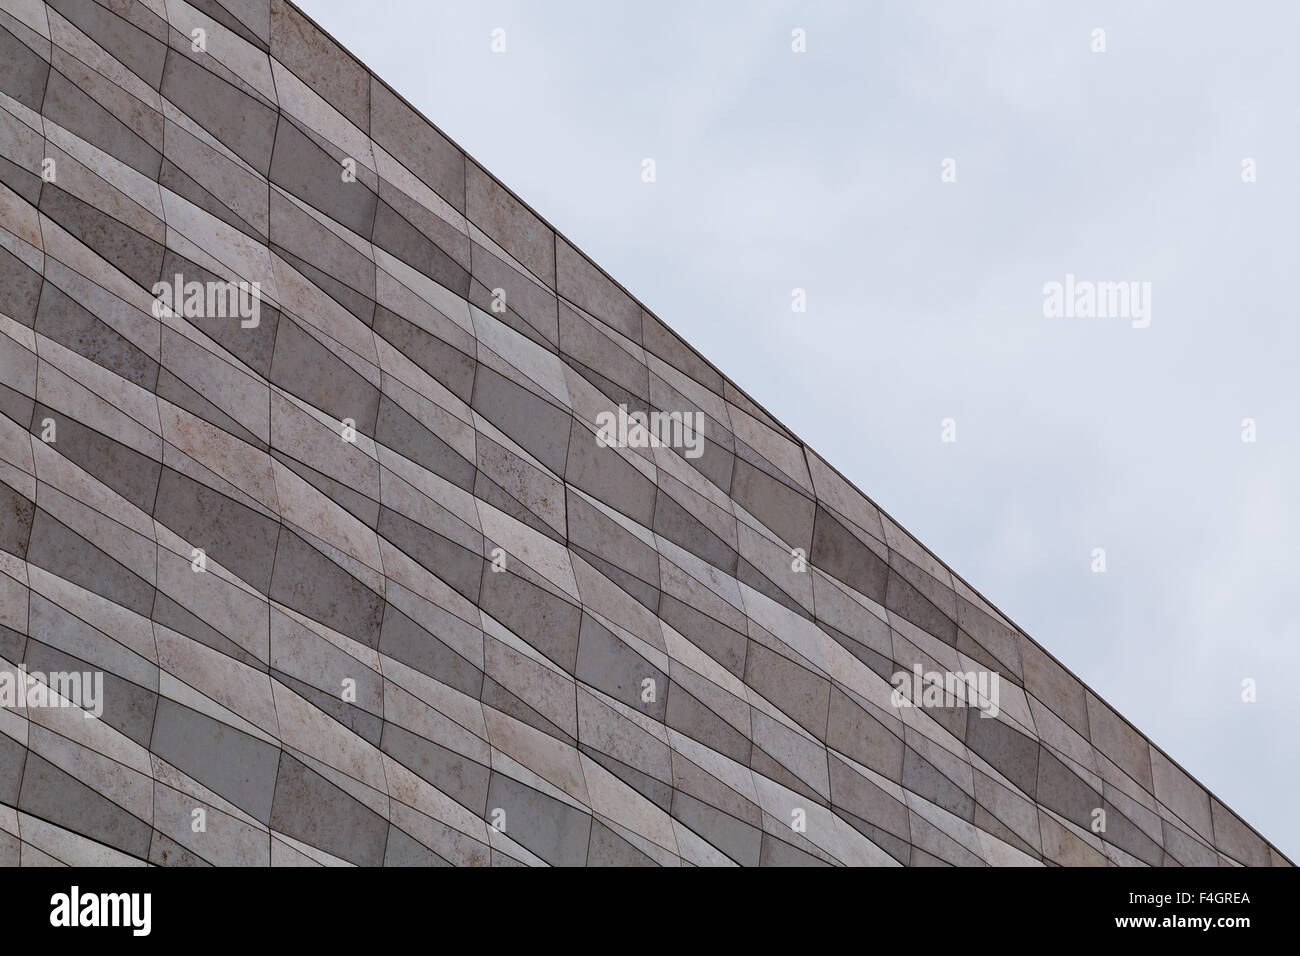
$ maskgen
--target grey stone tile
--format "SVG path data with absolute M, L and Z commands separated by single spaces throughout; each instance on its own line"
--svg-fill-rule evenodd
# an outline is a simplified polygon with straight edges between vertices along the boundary
M 31 563 L 146 617 L 153 605 L 154 587 L 43 510 L 36 509 L 27 559 Z
M 558 311 L 559 348 L 562 355 L 573 360 L 570 364 L 584 372 L 584 377 L 596 384 L 608 395 L 629 406 L 633 410 L 646 412 L 649 399 L 649 372 L 645 364 L 619 344 L 599 326 L 590 321 L 565 301 L 560 301 Z M 686 409 L 677 408 L 663 410 L 682 412 Z
M 495 808 L 505 810 L 505 834 L 553 866 L 580 866 L 585 864 L 588 853 L 592 820 L 591 816 L 503 774 L 494 772 L 491 777 L 488 795 L 489 818 Z
M 745 635 L 701 612 L 697 607 L 679 600 L 671 595 L 664 595 L 660 603 L 660 615 L 662 619 L 737 677 L 743 677 L 749 639 Z
M 274 569 L 268 593 L 271 598 L 369 647 L 378 647 L 385 606 L 385 600 L 288 528 L 280 532 L 275 552 Z
M 360 866 L 378 866 L 383 864 L 390 825 L 385 819 L 287 753 L 281 753 L 274 788 L 274 801 L 269 822 L 273 829 Z
M 653 524 L 653 530 L 658 534 L 727 574 L 734 576 L 739 562 L 738 554 L 672 496 L 660 489 L 656 499 Z
M 151 744 L 152 752 L 263 823 L 270 821 L 281 751 L 266 742 L 166 698 L 159 700 Z
M 806 556 L 810 553 L 813 540 L 813 525 L 816 508 L 815 503 L 804 494 L 779 481 L 742 460 L 736 460 L 731 487 L 731 495 L 739 504 L 773 530 L 789 547 L 802 549 Z
M 4 734 L 0 734 L 0 802 L 11 807 L 18 804 L 25 763 L 28 755 L 26 747 L 18 741 Z
M 558 408 L 480 363 L 475 373 L 472 407 L 556 474 L 563 475 L 568 454 L 572 419 L 568 412 Z
M 1270 862 L 1267 845 L 1250 827 L 1235 814 L 1222 805 L 1217 799 L 1211 798 L 1212 819 L 1216 846 L 1233 858 L 1248 866 L 1269 866 Z
M 984 717 L 978 708 L 967 708 L 967 722 L 965 740 L 967 747 L 994 767 L 1012 783 L 1031 796 L 1035 793 L 1038 777 L 1040 746 L 1038 742 L 1020 732 L 1001 719 Z
M 832 685 L 826 742 L 829 747 L 842 753 L 868 768 L 897 783 L 902 779 L 905 746 L 899 734 L 892 731 L 836 687 Z
M 668 690 L 668 699 L 665 723 L 670 727 L 745 766 L 750 764 L 753 753 L 752 740 L 725 720 L 702 702 L 681 683 L 675 680 Z
M 275 669 L 270 669 L 271 676 L 292 690 L 316 708 L 340 723 L 358 738 L 374 746 L 379 746 L 382 736 L 383 722 L 381 717 L 367 712 L 341 699 L 337 690 L 324 691 Z
M 47 183 L 41 194 L 39 210 L 139 285 L 150 288 L 160 279 L 164 255 L 164 246 L 52 184 Z
M 744 866 L 759 866 L 761 856 L 763 832 L 752 825 L 736 818 L 679 790 L 674 792 L 672 811 L 673 817 L 695 832 L 737 864 Z
M 390 722 L 386 722 L 383 729 L 382 750 L 461 804 L 471 809 L 476 815 L 483 816 L 488 811 L 486 806 L 490 772 L 488 768 L 465 756 L 424 738 Z
M 50 673 L 69 673 L 102 675 L 102 693 L 98 702 L 102 707 L 101 721 L 142 746 L 149 746 L 158 701 L 156 668 L 152 668 L 154 675 L 151 687 L 141 686 L 110 670 L 111 662 L 99 660 L 92 663 L 72 656 L 37 640 L 29 640 L 26 645 L 25 663 L 29 672 Z
M 261 592 L 269 592 L 280 527 L 278 522 L 170 468 L 163 468 L 158 486 L 157 502 L 153 510 L 154 518 L 195 547 L 202 548 L 209 557 Z
M 218 651 L 247 666 L 263 670 L 268 669 L 264 662 L 246 650 L 232 638 L 179 604 L 162 591 L 158 591 L 151 616 L 153 621 Z M 244 638 L 248 635 L 237 635 Z
M 264 378 L 269 375 L 280 321 L 280 312 L 263 300 L 260 307 L 258 325 L 244 328 L 242 321 L 211 316 L 185 319 Z M 167 282 L 175 283 L 175 276 L 180 275 L 182 283 L 224 281 L 181 256 L 169 250 L 164 255 L 162 274 Z
M 587 556 L 595 556 L 651 585 L 657 585 L 660 579 L 659 556 L 655 549 L 600 511 L 582 496 L 571 491 L 567 495 L 568 536 L 570 548 L 581 549 Z
M 445 859 L 394 825 L 390 829 L 385 850 L 383 866 L 388 867 L 442 867 L 450 865 Z
M 658 865 L 653 860 L 599 820 L 593 820 L 586 866 L 594 867 L 647 867 Z
M 370 132 L 373 139 L 456 209 L 465 212 L 466 159 L 463 153 L 378 79 L 373 79 L 371 89 L 371 121 Z
M 277 113 L 255 98 L 231 85 L 187 56 L 171 48 L 167 54 L 161 89 L 163 95 L 238 156 L 263 175 L 269 175 L 273 147 L 276 142 Z
M 338 149 L 328 152 L 309 137 L 291 120 L 282 116 L 275 131 L 275 140 L 269 175 L 271 182 L 365 238 L 370 238 L 375 223 L 378 200 L 375 193 L 365 185 L 361 176 L 350 182 L 344 182 L 342 161 L 347 157 Z
M 582 613 L 581 609 L 520 577 L 509 571 L 494 572 L 484 567 L 479 604 L 483 610 L 531 645 L 570 675 L 575 672 Z
M 472 602 L 477 602 L 485 561 L 480 552 L 471 551 L 449 539 L 384 506 L 379 512 L 378 533 L 393 543 Z
M 97 3 L 76 2 L 76 0 L 47 0 L 47 5 L 58 12 L 154 89 L 160 89 L 167 45 L 156 33 L 149 32 L 127 18 L 149 16 L 157 25 L 156 30 L 165 29 L 162 21 L 143 10 L 112 10 Z
M 1088 717 L 1085 690 L 1082 684 L 1038 646 L 1021 635 L 1019 642 L 1026 690 L 1064 720 L 1085 739 L 1089 738 Z
M 879 845 L 888 847 L 888 841 L 882 840 L 882 834 L 891 835 L 897 843 L 906 845 L 910 837 L 909 815 L 906 806 L 857 771 L 832 752 L 829 756 L 830 784 L 833 806 L 859 822 L 854 826 Z
M 831 687 L 830 681 L 773 651 L 759 642 L 751 640 L 748 647 L 744 676 L 746 683 L 820 740 L 826 740 L 830 709 Z
M 1162 823 L 1163 844 L 1167 857 L 1161 865 L 1175 865 L 1187 867 L 1218 867 L 1218 858 L 1214 850 L 1182 829 L 1165 819 Z
M 42 288 L 35 323 L 35 330 L 144 389 L 153 391 L 158 377 L 158 363 L 129 340 L 85 309 L 50 282 L 46 282 Z
M 404 409 L 391 400 L 386 394 L 379 398 L 376 423 L 373 430 L 375 440 L 465 490 L 474 489 L 475 466 L 434 432 L 426 428 Z M 356 418 L 359 428 L 362 419 Z
M 0 249 L 0 312 L 8 316 L 23 325 L 33 328 L 41 294 L 42 280 L 40 274 L 30 268 L 22 261 L 4 249 Z
M 51 70 L 49 60 L 49 43 L 45 40 L 44 47 L 45 56 L 39 55 L 9 30 L 0 25 L 0 91 L 33 111 L 40 112 Z
M 583 427 L 575 425 L 569 440 L 568 453 L 564 475 L 566 481 L 642 525 L 648 527 L 654 523 L 656 488 L 653 483 L 620 456 L 616 448 L 598 448 L 596 435 Z
M 352 419 L 358 432 L 374 436 L 380 400 L 380 390 L 293 321 L 283 321 L 275 340 L 275 348 L 269 380 L 339 420 Z
M 558 347 L 558 300 L 553 291 L 540 286 L 520 273 L 514 265 L 478 243 L 474 243 L 471 249 L 471 274 L 476 281 L 471 290 L 471 301 L 485 311 L 505 320 L 508 313 L 521 317 L 528 332 L 512 322 L 513 326 L 553 351 Z M 506 314 L 499 311 L 504 304 Z
M 782 867 L 827 867 L 828 863 L 786 842 L 773 837 L 770 833 L 764 832 L 762 837 L 759 866 Z
M 82 424 L 77 420 L 37 402 L 33 419 L 33 434 L 40 435 L 47 419 L 55 422 L 56 436 L 55 445 L 59 453 L 146 513 L 153 512 L 162 469 L 159 462 Z
M 1092 745 L 1149 791 L 1153 790 L 1153 784 L 1149 743 L 1136 730 L 1089 691 L 1087 695 L 1088 721 Z
M 36 509 L 35 503 L 6 483 L 0 480 L 0 550 L 22 559 L 26 558 Z
M 457 260 L 396 211 L 388 202 L 380 199 L 373 223 L 373 240 L 375 244 L 462 298 L 469 295 L 470 273 Z
M 969 821 L 973 819 L 975 805 L 974 798 L 913 749 L 905 747 L 902 783 L 904 787 L 962 819 Z
M 469 160 L 466 165 L 466 201 L 464 211 L 469 219 L 508 253 L 554 290 L 555 286 L 555 236 L 553 230 L 476 163 Z
M 890 610 L 950 645 L 956 644 L 957 634 L 956 623 L 946 615 L 903 577 L 899 572 L 891 568 L 888 577 L 884 604 Z
M 635 710 L 647 714 L 662 723 L 667 705 L 666 695 L 657 695 L 651 703 L 643 701 L 643 680 L 652 680 L 656 688 L 667 689 L 669 677 L 588 614 L 584 614 L 581 621 L 576 674 L 577 679 Z
M 337 45 L 289 3 L 278 0 L 272 0 L 270 7 L 270 54 L 288 67 L 312 89 L 364 132 L 369 130 L 370 100 L 370 76 L 368 71 Z
M 374 310 L 373 327 L 376 333 L 397 347 L 436 380 L 463 401 L 470 402 L 475 381 L 477 364 L 475 359 L 382 306 Z
M 22 777 L 22 787 L 17 806 L 23 811 L 141 859 L 147 858 L 152 830 L 148 823 L 134 816 L 85 783 L 34 753 L 29 753 Z
M 560 296 L 568 300 L 628 338 L 639 344 L 641 340 L 641 307 L 588 259 L 563 239 L 556 238 L 556 287 Z
M 722 375 L 693 349 L 652 314 L 642 309 L 643 346 L 651 353 L 716 394 L 721 395 L 724 390 Z
M 1054 811 L 1064 818 L 1086 830 L 1092 826 L 1094 809 L 1104 809 L 1101 795 L 1045 747 L 1041 747 L 1038 765 L 1038 777 L 1035 798 L 1042 806 Z
M 816 513 L 810 558 L 812 564 L 880 604 L 884 604 L 890 570 L 886 561 L 854 535 L 831 513 L 819 506 Z
M 479 697 L 484 679 L 481 669 L 389 603 L 385 608 L 378 648 L 380 652 L 468 695 Z
M 185 867 L 206 867 L 211 865 L 195 854 L 159 831 L 153 830 L 148 859 L 150 863 L 156 866 Z

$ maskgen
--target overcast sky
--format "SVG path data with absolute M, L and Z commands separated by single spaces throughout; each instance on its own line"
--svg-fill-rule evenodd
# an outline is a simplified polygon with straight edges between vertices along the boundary
M 1300 66 L 1293 50 L 1300 14 L 1297 4 L 1090 3 L 1087 11 L 1054 4 L 939 2 L 543 2 L 298 0 L 303 9 L 1248 821 L 1293 858 L 1300 858 L 1295 796 L 1300 783 L 1298 398 L 1297 253 Z M 1151 282 L 1149 328 L 1124 317 L 1045 318 L 1043 286 L 1071 274 L 1082 280 Z M 807 314 L 791 313 L 792 288 L 807 289 Z M 657 182 L 641 182 L 642 159 L 655 159 Z M 1242 702 L 1244 678 L 1257 681 L 1257 703 Z M 1105 548 L 1106 573 L 1093 573 L 1093 548 Z M 806 53 L 791 51 L 794 29 L 806 30 Z M 941 442 L 941 423 L 954 419 L 957 441 Z M 1244 418 L 1256 420 L 1256 442 L 1242 442 Z M 505 30 L 505 53 L 491 52 L 494 29 Z M 1257 182 L 1243 183 L 1243 159 L 1254 160 Z M 943 160 L 955 160 L 956 182 L 942 182 Z M 1095 28 L 1105 30 L 1105 53 L 1093 53 Z

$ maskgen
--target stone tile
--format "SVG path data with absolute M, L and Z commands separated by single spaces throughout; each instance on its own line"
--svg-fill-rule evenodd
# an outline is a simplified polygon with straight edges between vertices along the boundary
M 374 140 L 460 212 L 465 211 L 466 179 L 466 160 L 464 154 L 378 79 L 372 79 L 370 102 L 371 106 L 370 133 Z
M 41 194 L 40 211 L 136 283 L 151 289 L 162 273 L 164 250 L 162 245 L 52 184 L 47 184 Z
M 561 296 L 636 343 L 641 343 L 641 310 L 637 303 L 589 260 L 564 240 L 557 237 L 555 246 L 556 268 L 556 289 Z
M 799 491 L 779 481 L 742 460 L 737 460 L 730 491 L 735 501 L 777 533 L 790 547 L 802 549 L 805 555 L 810 553 L 813 542 L 813 526 L 816 507 L 815 502 Z
M 282 0 L 272 0 L 270 7 L 270 54 L 287 66 L 315 91 L 363 131 L 368 131 L 370 108 L 370 75 L 366 69 L 332 41 L 294 7 Z
M 1063 719 L 1078 733 L 1085 738 L 1089 738 L 1088 711 L 1085 688 L 1079 681 L 1037 645 L 1021 634 L 1019 642 L 1026 691 L 1042 702 Z
M 374 435 L 380 400 L 380 391 L 328 348 L 294 322 L 285 321 L 276 336 L 274 356 L 269 375 L 270 381 L 296 394 L 338 420 L 352 419 L 358 432 L 368 435 Z
M 472 407 L 557 475 L 563 475 L 569 451 L 571 418 L 567 411 L 560 409 L 487 367 L 480 365 L 475 372 Z
M 360 176 L 353 182 L 344 182 L 342 161 L 346 158 L 339 149 L 328 152 L 308 136 L 292 121 L 282 118 L 276 128 L 273 154 L 270 161 L 269 178 L 277 186 L 361 236 L 369 239 L 376 221 L 377 195 L 364 184 Z
M 635 710 L 644 713 L 661 722 L 665 717 L 667 702 L 665 696 L 656 695 L 654 700 L 647 702 L 643 699 L 644 680 L 652 680 L 656 688 L 667 688 L 669 677 L 588 614 L 584 614 L 580 626 L 576 674 L 577 679 Z
M 268 593 L 271 598 L 369 647 L 378 646 L 385 605 L 381 597 L 292 531 L 283 528 L 276 545 L 273 574 Z
M 0 249 L 0 312 L 28 327 L 33 327 L 41 294 L 42 280 L 40 274 L 30 268 L 22 261 L 4 249 Z
M 570 675 L 575 672 L 582 612 L 580 608 L 529 582 L 509 571 L 496 573 L 485 567 L 483 573 L 480 603 L 483 612 L 493 617 Z
M 158 486 L 157 502 L 153 509 L 154 518 L 178 534 L 193 547 L 202 548 L 209 557 L 261 592 L 269 592 L 280 527 L 276 521 L 170 468 L 163 468 Z
M 360 866 L 378 866 L 383 864 L 390 823 L 287 753 L 281 753 L 274 788 L 274 800 L 269 822 L 273 829 Z
M 151 751 L 264 824 L 270 820 L 280 751 L 263 741 L 164 697 L 159 703 L 151 744 Z
M 475 162 L 466 161 L 465 213 L 467 218 L 548 286 L 555 289 L 555 272 L 556 242 L 553 230 Z
M 1151 754 L 1155 797 L 1169 808 L 1202 839 L 1213 841 L 1214 834 L 1209 793 L 1152 745 Z
M 43 510 L 37 509 L 33 522 L 27 559 L 31 564 L 49 571 L 138 614 L 147 615 L 153 604 L 154 590 L 150 584 Z
M 579 866 L 585 864 L 589 849 L 592 819 L 590 815 L 501 773 L 493 772 L 488 793 L 489 820 L 497 807 L 505 812 L 505 834 L 553 866 Z
M 187 56 L 173 49 L 168 51 L 161 86 L 162 95 L 263 176 L 269 175 L 273 148 L 277 140 L 277 114 L 260 101 L 231 85 Z
M 1244 821 L 1225 807 L 1216 799 L 1211 798 L 1212 821 L 1216 846 L 1231 857 L 1248 866 L 1270 866 L 1270 859 L 1267 845 Z
M 98 842 L 139 858 L 148 857 L 151 828 L 144 820 L 134 816 L 82 781 L 53 765 L 35 753 L 30 753 L 22 775 L 22 789 L 16 805 L 25 812 L 83 834 Z
M 843 524 L 824 508 L 818 507 L 814 525 L 810 563 L 853 588 L 865 596 L 883 605 L 885 600 L 890 571 L 887 562 L 874 550 L 866 545 Z
M 1153 788 L 1150 748 L 1146 740 L 1114 711 L 1098 699 L 1089 691 L 1087 695 L 1088 724 L 1091 734 L 1091 743 L 1150 792 Z
M 79 3 L 74 0 L 48 0 L 47 5 L 63 16 L 154 89 L 160 89 L 166 54 L 166 44 L 156 33 L 143 29 L 136 23 L 131 22 L 131 18 L 143 16 L 140 10 L 131 10 L 125 18 L 122 13 L 94 3 Z M 151 18 L 156 25 L 154 30 L 163 30 L 163 24 L 156 18 Z

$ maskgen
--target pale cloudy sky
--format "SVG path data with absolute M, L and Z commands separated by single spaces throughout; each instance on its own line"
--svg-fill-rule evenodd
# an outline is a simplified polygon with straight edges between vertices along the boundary
M 1293 286 L 1297 253 L 1300 62 L 1292 50 L 1300 15 L 1296 4 L 1099 3 L 840 2 L 493 2 L 489 0 L 298 0 L 308 13 L 1204 783 L 1294 858 L 1300 858 L 1300 824 L 1292 810 L 1300 777 L 1300 624 L 1297 620 L 1300 351 Z M 1150 328 L 1135 329 L 1127 318 L 1044 318 L 1042 286 L 1069 272 L 1084 280 L 1152 282 Z M 808 313 L 791 314 L 791 288 L 807 289 Z M 1258 702 L 1241 702 L 1242 679 L 1257 680 Z M 641 182 L 641 160 L 656 160 L 657 183 Z M 807 53 L 791 52 L 792 29 L 806 30 Z M 1257 442 L 1242 442 L 1242 418 L 1257 420 Z M 1091 572 L 1091 551 L 1105 548 L 1107 572 Z M 943 419 L 956 420 L 957 442 L 940 442 Z M 940 182 L 943 159 L 956 160 L 956 183 Z M 1258 182 L 1242 183 L 1242 159 L 1255 160 Z M 505 30 L 506 53 L 490 52 L 493 29 Z M 1090 52 L 1096 27 L 1105 29 L 1106 53 Z

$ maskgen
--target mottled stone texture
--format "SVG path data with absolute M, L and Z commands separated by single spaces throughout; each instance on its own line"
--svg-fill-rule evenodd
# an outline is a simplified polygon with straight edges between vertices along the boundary
M 103 674 L 103 714 L 15 702 L 0 711 L 0 862 L 310 865 L 1052 864 L 1259 865 L 1287 862 L 1281 855 L 300 12 L 282 0 L 0 0 L 0 657 L 6 670 Z M 964 706 L 898 707 L 890 677 L 914 669 L 999 675 L 997 716 Z M 702 445 L 608 447 L 596 438 L 602 415 L 619 408 L 700 416 Z M 158 315 L 151 288 L 180 275 L 185 283 L 259 282 L 257 325 L 207 308 Z

